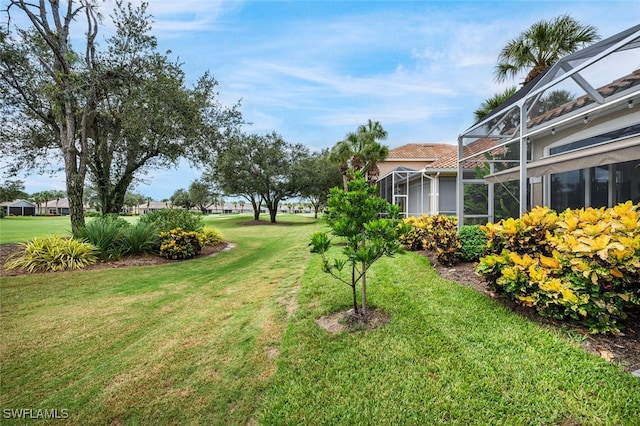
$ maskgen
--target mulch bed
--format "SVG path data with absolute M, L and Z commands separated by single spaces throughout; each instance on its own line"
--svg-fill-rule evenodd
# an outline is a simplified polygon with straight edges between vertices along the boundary
M 85 267 L 83 270 L 98 270 L 105 269 L 124 268 L 137 266 L 154 265 L 179 262 L 184 260 L 172 260 L 153 254 L 141 254 L 139 255 L 125 256 L 118 260 L 100 261 L 96 264 Z M 28 273 L 18 269 L 6 270 L 4 266 L 7 259 L 12 255 L 21 251 L 23 247 L 19 244 L 5 244 L 0 246 L 0 276 L 4 277 L 29 275 Z M 206 246 L 199 255 L 191 259 L 195 259 L 210 256 L 223 250 L 229 246 L 228 242 L 214 246 Z M 49 274 L 54 272 L 45 272 Z
M 492 291 L 482 277 L 475 272 L 475 263 L 463 262 L 453 266 L 445 266 L 438 263 L 434 252 L 418 251 L 419 254 L 427 258 L 436 271 L 444 278 L 472 288 L 492 298 L 518 314 L 545 327 L 550 327 L 567 330 L 582 337 L 580 345 L 583 349 L 600 356 L 609 361 L 618 363 L 628 372 L 640 370 L 640 310 L 630 313 L 626 323 L 626 327 L 620 335 L 591 335 L 586 328 L 558 321 L 551 318 L 541 317 L 534 309 L 523 306 Z

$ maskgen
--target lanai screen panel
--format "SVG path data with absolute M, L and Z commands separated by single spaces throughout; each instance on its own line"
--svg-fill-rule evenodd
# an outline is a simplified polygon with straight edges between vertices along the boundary
M 553 173 L 553 157 L 573 150 L 590 149 L 594 146 L 607 144 L 621 152 L 622 138 L 634 137 L 632 124 L 640 122 L 640 110 L 629 113 L 626 109 L 639 108 L 638 89 L 640 85 L 640 24 L 606 39 L 562 59 L 536 80 L 518 92 L 484 120 L 471 127 L 459 137 L 459 187 L 479 184 L 477 180 L 462 178 L 461 172 L 470 168 L 491 167 L 491 171 L 482 178 L 488 185 L 518 182 L 520 203 L 526 204 L 529 165 L 534 166 L 542 160 L 552 165 L 546 172 Z M 617 140 L 599 140 L 600 134 L 628 127 L 623 136 Z M 458 204 L 459 223 L 465 223 L 465 210 L 464 191 L 460 192 Z M 496 192 L 490 189 L 487 194 L 488 216 L 496 207 Z M 502 165 L 495 161 L 501 147 L 505 150 Z M 512 121 L 519 128 L 511 130 Z M 484 145 L 493 143 L 494 147 L 488 148 Z

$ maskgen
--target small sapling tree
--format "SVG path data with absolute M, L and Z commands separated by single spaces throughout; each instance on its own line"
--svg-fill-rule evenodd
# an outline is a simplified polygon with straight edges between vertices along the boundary
M 392 256 L 400 251 L 399 236 L 404 232 L 405 226 L 401 220 L 399 207 L 391 204 L 376 195 L 377 190 L 364 179 L 362 173 L 358 172 L 353 180 L 348 183 L 348 192 L 338 188 L 331 189 L 326 220 L 331 229 L 331 232 L 317 232 L 312 235 L 310 244 L 312 253 L 321 254 L 324 271 L 352 288 L 354 314 L 367 318 L 366 291 L 366 272 L 381 256 Z M 328 253 L 332 245 L 330 234 L 336 237 L 342 237 L 346 242 L 342 250 L 342 257 L 330 257 Z M 362 295 L 362 310 L 358 310 L 356 286 L 361 281 Z

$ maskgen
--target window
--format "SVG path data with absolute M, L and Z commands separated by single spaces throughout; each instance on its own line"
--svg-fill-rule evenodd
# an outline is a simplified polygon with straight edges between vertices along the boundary
M 625 202 L 630 200 L 635 204 L 640 202 L 640 160 L 635 160 L 622 163 L 619 163 L 614 166 L 615 186 L 615 192 L 614 203 L 616 204 Z
M 621 139 L 640 134 L 640 124 L 635 124 L 627 127 L 582 140 L 568 143 L 563 145 L 550 148 L 549 153 L 550 155 L 554 155 L 572 151 L 588 147 Z
M 590 206 L 595 208 L 608 207 L 609 201 L 608 192 L 609 194 L 609 166 L 601 166 L 590 169 Z
M 457 186 L 456 177 L 439 177 L 439 213 L 444 214 L 456 214 L 456 190 Z
M 640 159 L 626 162 L 554 174 L 551 175 L 551 208 L 559 212 L 568 208 L 599 207 L 608 207 L 631 200 L 634 204 L 640 202 Z
M 585 189 L 584 170 L 576 170 L 572 171 L 554 174 L 551 175 L 551 208 L 559 212 L 569 208 L 573 209 L 577 208 L 581 208 L 585 206 Z

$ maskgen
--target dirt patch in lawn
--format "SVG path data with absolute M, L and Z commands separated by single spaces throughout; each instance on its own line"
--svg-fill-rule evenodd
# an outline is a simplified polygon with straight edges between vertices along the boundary
M 236 224 L 239 226 L 257 226 L 261 225 L 288 226 L 292 224 L 285 222 L 279 222 L 273 223 L 269 221 L 263 220 L 249 220 L 251 221 L 247 221 L 239 222 Z
M 341 332 L 345 330 L 351 332 L 366 330 L 372 330 L 382 326 L 390 321 L 391 317 L 383 311 L 375 308 L 369 308 L 366 314 L 360 313 L 356 314 L 353 309 L 336 312 L 319 318 L 315 321 L 320 327 L 333 334 Z
M 126 256 L 118 260 L 100 261 L 93 265 L 87 266 L 81 270 L 96 270 L 133 267 L 138 266 L 145 266 L 188 261 L 189 260 L 172 260 L 153 254 L 140 254 L 138 255 Z M 11 276 L 20 276 L 29 275 L 29 273 L 18 269 L 13 269 L 7 270 L 4 265 L 8 258 L 15 254 L 20 253 L 23 249 L 22 245 L 18 244 L 4 244 L 0 246 L 0 276 L 6 277 Z M 192 259 L 202 258 L 213 255 L 221 251 L 232 249 L 235 245 L 231 243 L 223 243 L 218 245 L 205 247 L 200 254 Z M 47 273 L 57 273 L 55 272 L 44 272 Z
M 552 327 L 563 330 L 576 337 L 582 348 L 609 361 L 618 363 L 627 371 L 631 372 L 640 370 L 640 308 L 630 314 L 626 322 L 626 327 L 620 335 L 591 335 L 586 328 L 555 320 L 551 318 L 541 317 L 534 309 L 523 306 L 492 291 L 482 277 L 475 272 L 475 263 L 463 262 L 453 266 L 445 266 L 438 263 L 435 253 L 426 251 L 417 252 L 428 259 L 439 275 L 448 280 L 457 282 L 489 296 L 518 314 L 546 327 Z

